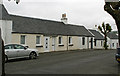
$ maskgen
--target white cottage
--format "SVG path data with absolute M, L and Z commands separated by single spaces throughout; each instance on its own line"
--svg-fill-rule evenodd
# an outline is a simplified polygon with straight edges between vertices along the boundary
M 108 41 L 109 49 L 117 49 L 119 45 L 118 40 L 118 35 L 115 34 L 117 33 L 110 32 L 107 37 Z
M 49 20 L 40 19 L 36 18 L 27 17 L 15 15 L 12 15 L 8 14 L 7 10 L 5 9 L 4 5 L 0 5 L 0 7 L 3 13 L 1 15 L 1 20 L 0 18 L 1 23 L 0 27 L 2 30 L 2 36 L 6 44 L 7 43 L 12 43 L 23 44 L 27 45 L 31 48 L 34 48 L 39 50 L 39 52 L 43 52 L 60 51 L 68 50 L 85 49 L 90 49 L 94 48 L 94 42 L 93 44 L 94 36 L 89 30 L 87 30 L 84 26 L 69 24 L 67 24 L 67 19 L 65 15 L 61 16 L 65 18 L 62 18 L 61 20 L 66 22 L 61 22 Z
M 104 41 L 104 37 L 99 31 L 90 29 L 88 30 L 93 33 L 95 37 L 94 40 L 94 49 L 105 49 L 103 47 Z

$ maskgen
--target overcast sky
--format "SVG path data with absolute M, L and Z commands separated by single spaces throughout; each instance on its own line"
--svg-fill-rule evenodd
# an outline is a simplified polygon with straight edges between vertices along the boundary
M 106 12 L 104 10 L 104 0 L 21 0 L 19 4 L 15 4 L 14 0 L 12 0 L 10 3 L 8 0 L 4 0 L 4 4 L 7 9 L 11 15 L 12 14 L 13 14 L 25 16 L 38 18 L 50 20 L 60 21 L 61 17 L 62 14 L 65 13 L 67 14 L 68 22 L 70 24 L 81 25 L 85 26 L 85 27 L 90 29 L 94 28 L 94 25 L 101 25 L 102 23 L 103 22 L 110 23 L 113 29 L 116 30 L 117 30 L 114 19 Z

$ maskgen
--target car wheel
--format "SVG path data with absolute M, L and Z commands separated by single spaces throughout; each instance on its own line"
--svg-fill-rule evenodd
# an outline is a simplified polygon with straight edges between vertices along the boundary
M 30 59 L 36 59 L 37 56 L 35 52 L 31 52 L 29 56 Z
M 8 58 L 5 54 L 5 62 L 9 61 L 8 60 Z

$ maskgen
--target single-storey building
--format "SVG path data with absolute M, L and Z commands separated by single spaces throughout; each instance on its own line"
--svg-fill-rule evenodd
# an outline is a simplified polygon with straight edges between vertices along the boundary
M 104 36 L 98 31 L 93 29 L 89 29 L 89 31 L 93 33 L 95 37 L 94 40 L 94 49 L 105 49 L 103 48 L 104 42 Z
M 118 35 L 116 33 L 112 32 L 111 32 L 109 33 L 108 33 L 107 37 L 108 41 L 109 49 L 117 49 L 119 45 L 118 40 Z
M 12 15 L 8 13 L 4 6 L 4 5 L 1 4 L 0 7 L 1 8 L 0 11 L 2 10 L 2 14 L 0 14 L 0 27 L 2 31 L 2 37 L 5 43 L 14 43 L 27 45 L 31 48 L 34 48 L 39 50 L 39 52 L 43 52 L 60 51 L 67 50 L 84 49 L 93 49 L 94 47 L 94 42 L 93 44 L 94 36 L 89 30 L 87 30 L 84 26 L 80 26 L 71 24 L 67 24 L 67 19 L 65 14 L 62 15 L 61 22 L 57 21 L 47 20 L 35 18 L 19 16 L 17 15 Z

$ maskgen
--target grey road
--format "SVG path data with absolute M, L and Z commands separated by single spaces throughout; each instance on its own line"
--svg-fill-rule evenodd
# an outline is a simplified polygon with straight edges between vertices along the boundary
M 31 60 L 27 59 L 23 59 L 11 60 L 9 62 L 5 64 L 6 73 L 9 74 L 120 74 L 120 65 L 116 62 L 115 57 L 116 50 L 84 50 L 77 50 L 75 51 L 58 52 L 47 53 L 41 54 L 40 55 L 37 59 Z

